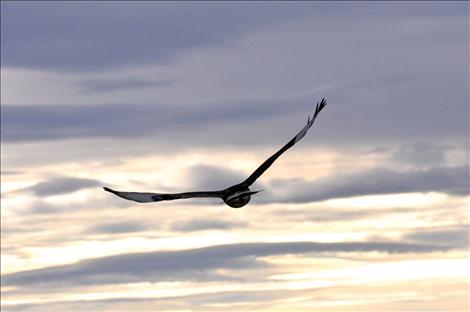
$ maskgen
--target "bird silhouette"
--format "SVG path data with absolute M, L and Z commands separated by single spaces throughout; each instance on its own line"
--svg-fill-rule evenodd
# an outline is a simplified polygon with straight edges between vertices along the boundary
M 142 203 L 164 201 L 179 199 L 194 198 L 219 198 L 223 200 L 225 204 L 233 208 L 240 208 L 246 205 L 250 200 L 251 196 L 261 191 L 251 191 L 249 187 L 274 163 L 277 158 L 303 138 L 314 122 L 317 116 L 326 105 L 326 101 L 324 98 L 316 105 L 314 114 L 312 118 L 308 117 L 307 123 L 295 137 L 293 138 L 279 150 L 260 165 L 247 179 L 242 182 L 221 190 L 213 191 L 203 191 L 176 193 L 156 193 L 134 192 L 125 192 L 113 190 L 107 187 L 103 187 L 104 190 L 112 193 L 122 198 Z

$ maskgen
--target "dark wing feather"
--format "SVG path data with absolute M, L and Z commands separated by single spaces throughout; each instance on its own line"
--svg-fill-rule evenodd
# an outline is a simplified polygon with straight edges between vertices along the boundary
M 106 187 L 103 188 L 103 189 L 125 199 L 143 203 L 148 202 L 154 202 L 166 200 L 170 200 L 190 198 L 203 197 L 209 197 L 222 198 L 222 192 L 218 191 L 189 192 L 181 193 L 168 194 L 158 193 L 152 193 L 130 192 L 126 192 L 116 191 Z
M 269 158 L 261 165 L 243 182 L 241 184 L 245 186 L 249 186 L 255 182 L 274 162 L 277 158 L 296 143 L 303 138 L 309 129 L 313 124 L 316 118 L 320 111 L 324 108 L 326 104 L 326 100 L 323 98 L 316 106 L 315 112 L 312 118 L 308 117 L 308 121 L 306 126 L 292 139 L 277 152 Z

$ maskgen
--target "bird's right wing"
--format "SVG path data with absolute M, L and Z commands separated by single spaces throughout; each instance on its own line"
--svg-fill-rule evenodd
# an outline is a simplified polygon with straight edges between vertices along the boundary
M 127 192 L 116 191 L 106 187 L 103 187 L 104 190 L 114 194 L 122 198 L 142 203 L 151 202 L 155 202 L 159 201 L 180 199 L 191 198 L 205 198 L 203 197 L 221 198 L 223 194 L 221 191 L 209 191 L 195 192 L 175 193 L 171 194 L 157 193 Z
M 247 179 L 240 184 L 245 186 L 249 186 L 254 183 L 256 179 L 257 179 L 273 164 L 275 160 L 287 150 L 294 145 L 304 137 L 307 132 L 313 124 L 316 118 L 320 112 L 326 105 L 326 100 L 323 98 L 316 106 L 315 111 L 312 118 L 308 117 L 307 124 L 303 127 L 299 133 L 286 144 L 277 152 L 260 165 Z

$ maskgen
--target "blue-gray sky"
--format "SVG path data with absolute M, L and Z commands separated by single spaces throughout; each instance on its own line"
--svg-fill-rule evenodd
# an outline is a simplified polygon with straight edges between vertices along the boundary
M 330 311 L 425 310 L 454 311 L 467 309 L 468 283 L 460 269 L 467 266 L 469 167 L 469 7 L 467 2 L 29 2 L 1 1 L 2 267 L 2 309 L 40 311 L 46 306 L 62 310 L 136 310 L 151 305 L 159 310 L 241 310 Z M 99 188 L 104 185 L 126 190 L 172 192 L 226 187 L 244 178 L 303 127 L 316 102 L 325 97 L 329 103 L 305 138 L 276 162 L 254 186 L 262 191 L 244 209 L 232 210 L 216 200 L 198 200 L 142 205 L 111 196 Z

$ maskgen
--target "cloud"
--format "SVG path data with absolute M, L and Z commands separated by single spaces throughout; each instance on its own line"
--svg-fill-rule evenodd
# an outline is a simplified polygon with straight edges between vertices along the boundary
M 382 147 L 367 148 L 367 150 L 360 152 L 359 155 L 369 155 L 380 154 L 389 153 L 390 149 L 385 147 L 380 146 Z
M 250 304 L 263 303 L 268 307 L 272 307 L 274 302 L 292 299 L 292 297 L 298 295 L 299 290 L 284 290 L 247 290 L 207 292 L 203 294 L 189 295 L 171 295 L 164 297 L 154 298 L 122 297 L 114 299 L 100 299 L 73 301 L 75 300 L 69 300 L 49 302 L 45 304 L 25 304 L 5 305 L 6 310 L 11 311 L 25 311 L 32 312 L 37 311 L 41 312 L 45 310 L 58 311 L 119 311 L 123 312 L 134 311 L 147 311 L 149 307 L 158 307 L 158 311 L 179 311 L 183 308 L 189 311 L 208 311 L 213 309 L 212 304 L 227 304 L 236 303 L 235 307 L 224 307 L 224 311 L 259 310 L 259 304 L 254 307 Z M 4 294 L 10 294 L 6 290 Z
M 256 5 L 241 3 L 188 3 L 184 5 L 177 3 L 147 3 L 143 5 L 125 2 L 119 3 L 65 3 L 47 2 L 42 5 L 28 2 L 2 2 L 1 11 L 3 24 L 2 31 L 2 66 L 10 66 L 67 70 L 101 69 L 108 67 L 135 65 L 144 65 L 155 62 L 166 63 L 188 51 L 218 45 L 224 45 L 251 32 L 284 22 L 306 18 L 315 19 L 326 24 L 323 28 L 328 29 L 328 21 L 341 17 L 344 24 L 351 17 L 361 20 L 371 16 L 385 20 L 393 18 L 403 20 L 410 17 L 433 18 L 437 16 L 453 18 L 466 15 L 464 4 L 423 6 L 409 4 L 406 8 L 399 6 L 344 5 L 340 7 L 329 3 L 299 3 L 292 5 L 285 3 L 260 3 Z M 417 8 L 412 11 L 409 6 Z
M 134 78 L 127 78 L 125 79 L 89 79 L 80 81 L 77 83 L 80 89 L 86 92 L 107 92 L 119 90 L 124 90 L 142 88 L 150 88 L 148 87 L 156 88 L 170 86 L 176 83 L 177 79 L 150 80 Z
M 469 247 L 469 226 L 468 224 L 444 229 L 439 228 L 435 229 L 424 230 L 407 233 L 402 237 L 406 240 L 412 241 L 416 243 L 429 244 L 457 247 Z
M 357 196 L 401 193 L 422 192 L 440 192 L 455 195 L 468 195 L 469 191 L 469 185 L 468 166 L 460 166 L 456 167 L 439 167 L 428 169 L 415 169 L 404 171 L 398 171 L 379 167 L 374 169 L 348 174 L 338 174 L 311 181 L 286 179 L 288 180 L 275 180 L 271 183 L 272 189 L 266 194 L 271 195 L 265 199 L 259 196 L 260 202 L 298 202 L 296 203 L 319 201 L 330 199 Z
M 284 299 L 291 299 L 293 295 L 298 294 L 298 290 L 250 290 L 248 291 L 240 290 L 238 291 L 224 291 L 210 292 L 202 294 L 169 296 L 157 298 L 152 298 L 122 297 L 114 299 L 107 299 L 85 300 L 75 301 L 69 300 L 49 302 L 45 304 L 27 304 L 3 305 L 7 311 L 25 311 L 32 312 L 37 311 L 41 312 L 45 310 L 58 311 L 120 311 L 124 312 L 133 311 L 147 311 L 149 306 L 154 307 L 158 307 L 158 311 L 178 311 L 182 309 L 193 311 L 205 311 L 212 310 L 212 304 L 217 303 L 222 304 L 233 303 L 237 303 L 235 308 L 230 307 L 224 308 L 224 310 L 233 311 L 240 311 L 242 304 L 247 304 L 242 310 L 254 310 L 250 303 L 257 303 L 266 302 L 266 306 L 272 306 L 273 301 L 281 301 Z M 8 296 L 8 291 L 3 292 Z
M 81 178 L 65 177 L 57 177 L 41 182 L 22 190 L 32 192 L 38 196 L 49 196 L 70 193 L 83 189 L 88 188 L 97 187 L 103 184 L 98 180 Z
M 219 166 L 207 165 L 197 165 L 191 167 L 188 172 L 188 179 L 193 186 L 204 190 L 219 190 L 241 182 L 248 177 L 243 173 L 223 167 Z
M 146 281 L 152 282 L 168 280 L 193 280 L 224 279 L 214 271 L 222 268 L 227 269 L 255 268 L 261 265 L 267 266 L 258 258 L 278 255 L 335 252 L 366 252 L 407 253 L 424 253 L 436 251 L 446 251 L 448 247 L 392 242 L 357 242 L 335 243 L 297 242 L 288 242 L 284 243 L 248 243 L 214 246 L 196 249 L 173 251 L 165 251 L 125 254 L 85 260 L 72 264 L 7 274 L 2 276 L 2 283 L 6 286 L 20 285 L 33 287 L 57 284 L 61 285 L 122 283 L 137 281 L 141 282 Z
M 95 192 L 89 194 L 79 202 L 72 202 L 66 201 L 59 203 L 52 203 L 46 199 L 44 200 L 39 198 L 30 203 L 32 204 L 25 206 L 16 212 L 21 213 L 27 213 L 28 215 L 35 214 L 49 214 L 75 212 L 81 210 L 88 210 L 92 213 L 93 210 L 98 209 L 121 208 L 128 208 L 134 206 L 135 202 L 124 200 L 114 196 L 110 196 L 108 193 L 104 192 L 101 187 L 97 187 Z
M 14 170 L 1 170 L 1 175 L 16 175 L 23 174 L 23 172 L 22 171 Z
M 124 222 L 103 223 L 91 228 L 89 231 L 93 233 L 106 234 L 112 234 L 127 233 L 144 231 L 148 228 L 145 225 L 137 222 L 124 221 Z
M 306 222 L 341 222 L 367 218 L 372 216 L 376 216 L 391 213 L 401 213 L 413 211 L 412 209 L 363 209 L 359 210 L 347 209 L 333 209 L 323 210 L 320 212 L 316 211 L 312 213 L 311 211 L 303 209 L 279 209 L 273 213 L 280 216 L 284 219 Z
M 149 307 L 158 307 L 158 311 L 179 311 L 183 310 L 196 311 L 218 311 L 223 304 L 223 311 L 270 311 L 276 309 L 290 311 L 294 310 L 305 311 L 307 306 L 322 311 L 358 311 L 358 305 L 361 311 L 375 311 L 381 307 L 386 306 L 391 311 L 414 311 L 433 310 L 437 307 L 443 306 L 454 311 L 465 311 L 467 304 L 468 283 L 464 281 L 448 281 L 440 279 L 434 283 L 410 281 L 409 284 L 397 283 L 381 283 L 354 285 L 341 285 L 300 289 L 293 288 L 274 290 L 269 290 L 262 287 L 257 290 L 248 290 L 241 287 L 236 290 L 230 290 L 208 291 L 202 294 L 188 295 L 179 294 L 162 297 L 143 298 L 135 296 L 125 296 L 109 299 L 75 300 L 59 300 L 51 302 L 34 304 L 5 304 L 5 310 L 12 311 L 42 312 L 46 310 L 53 311 L 119 311 L 123 312 L 134 311 L 147 311 Z M 404 291 L 399 293 L 395 290 L 400 286 L 406 289 L 412 289 L 413 292 Z M 393 298 L 383 295 L 393 293 Z M 360 298 L 359 306 L 356 298 Z
M 175 223 L 171 226 L 171 230 L 175 231 L 188 232 L 196 231 L 213 230 L 225 230 L 235 228 L 247 227 L 245 223 L 232 221 L 227 221 L 215 219 L 193 219 L 186 222 L 181 222 Z
M 41 141 L 59 139 L 84 138 L 128 138 L 149 137 L 161 133 L 168 133 L 168 127 L 171 131 L 168 135 L 179 137 L 174 133 L 183 130 L 188 134 L 195 136 L 195 127 L 205 139 L 191 140 L 186 139 L 185 143 L 191 145 L 191 141 L 208 145 L 212 145 L 223 140 L 227 142 L 227 137 L 221 137 L 228 123 L 238 124 L 238 133 L 230 133 L 231 143 L 254 144 L 255 140 L 251 141 L 245 139 L 249 132 L 240 125 L 255 121 L 258 125 L 270 117 L 288 114 L 302 110 L 304 115 L 310 113 L 311 106 L 304 106 L 300 103 L 296 105 L 286 106 L 287 100 L 271 101 L 259 100 L 224 103 L 222 110 L 220 103 L 201 103 L 188 106 L 184 108 L 161 104 L 116 104 L 82 105 L 2 105 L 1 124 L 1 136 L 3 142 Z M 223 129 L 215 132 L 209 128 L 215 125 Z M 209 137 L 218 137 L 217 141 L 207 139 L 208 133 L 202 130 L 211 132 Z
M 122 94 L 81 97 L 75 93 L 64 95 L 64 101 L 73 107 L 67 109 L 48 105 L 47 100 L 29 99 L 23 108 L 11 108 L 8 101 L 2 101 L 2 138 L 8 142 L 80 138 L 111 137 L 120 139 L 161 135 L 179 137 L 189 134 L 209 139 L 196 141 L 204 147 L 225 141 L 239 147 L 281 132 L 293 123 L 292 114 L 300 108 L 305 113 L 304 103 L 312 101 L 312 97 L 326 97 L 330 104 L 321 119 L 317 143 L 350 149 L 378 143 L 382 146 L 406 140 L 458 141 L 465 148 L 469 144 L 465 137 L 468 132 L 467 17 L 460 6 L 441 5 L 413 10 L 393 6 L 375 7 L 368 6 L 298 5 L 292 11 L 308 11 L 308 17 L 280 25 L 270 24 L 246 30 L 249 35 L 235 44 L 222 47 L 209 43 L 208 48 L 186 55 L 165 69 L 165 77 L 181 77 L 181 83 L 163 92 L 137 92 L 122 99 Z M 181 28 L 205 37 L 205 31 L 218 31 L 211 23 L 193 27 L 187 26 L 212 10 L 232 15 L 231 8 L 245 16 L 273 19 L 272 10 L 283 16 L 288 12 L 267 6 L 196 5 L 188 8 L 154 5 L 134 20 L 139 25 L 148 19 L 151 11 L 158 11 L 149 24 L 170 20 L 163 12 L 175 14 L 166 30 L 171 33 L 180 15 L 189 14 L 189 21 L 183 18 Z M 99 28 L 116 13 L 116 33 L 120 35 L 123 3 L 115 6 L 102 3 L 94 11 L 87 5 L 20 7 L 12 16 L 30 10 L 33 25 L 38 20 L 59 37 L 64 35 L 57 16 L 64 12 L 73 16 L 86 15 L 86 19 L 77 19 L 80 24 L 92 20 L 83 29 L 92 28 L 94 19 L 101 14 L 106 16 Z M 13 34 L 29 25 L 24 18 L 11 18 L 12 23 L 19 23 L 18 27 L 1 27 L 13 31 L 11 38 L 30 43 L 39 42 L 44 50 L 50 48 L 26 30 L 28 36 Z M 74 105 L 74 96 L 81 105 L 105 102 L 109 95 L 108 105 L 93 108 Z M 160 68 L 156 67 L 135 79 L 142 82 L 153 72 L 159 77 Z M 73 28 L 70 37 L 79 41 L 89 39 Z M 235 135 L 227 133 L 230 121 L 240 126 Z M 54 51 L 46 55 L 60 54 L 61 58 L 69 57 L 69 51 Z M 268 103 L 261 109 L 268 118 L 261 119 L 260 98 Z M 158 45 L 165 49 L 165 44 L 171 47 L 173 43 L 169 38 Z M 31 61 L 38 56 L 34 54 L 30 57 L 17 57 L 24 61 Z M 258 131 L 268 125 L 273 125 L 272 131 Z M 276 99 L 287 97 L 283 102 L 280 110 Z M 95 49 L 94 45 L 86 44 L 78 47 Z M 113 53 L 105 53 L 106 58 L 118 57 Z M 131 5 L 130 12 L 143 10 Z M 16 46 L 7 43 L 2 45 L 2 49 Z M 151 105 L 139 104 L 139 97 Z M 52 66 L 59 66 L 55 55 Z M 344 23 L 335 23 L 339 15 Z M 116 63 L 128 64 L 127 58 Z M 250 124 L 250 120 L 259 121 L 258 125 Z M 97 80 L 93 71 L 90 81 Z M 64 43 L 58 38 L 53 38 L 54 42 Z M 113 49 L 116 54 L 122 53 L 120 49 Z M 213 105 L 198 105 L 209 101 Z M 124 17 L 126 25 L 133 24 Z M 137 46 L 125 45 L 131 50 Z M 21 81 L 12 84 L 22 86 Z
M 416 142 L 411 144 L 407 144 L 401 147 L 393 153 L 392 157 L 400 162 L 421 167 L 429 165 L 442 165 L 446 160 L 445 152 L 450 148 L 447 146 L 437 145 L 427 142 Z
M 304 6 L 292 6 L 284 4 L 247 6 L 243 4 L 191 3 L 182 4 L 148 3 L 142 5 L 134 3 L 63 3 L 47 2 L 40 5 L 33 3 L 2 3 L 2 66 L 12 66 L 30 68 L 41 68 L 67 70 L 88 70 L 119 66 L 148 64 L 156 62 L 165 63 L 192 49 L 224 44 L 260 27 L 306 15 Z

